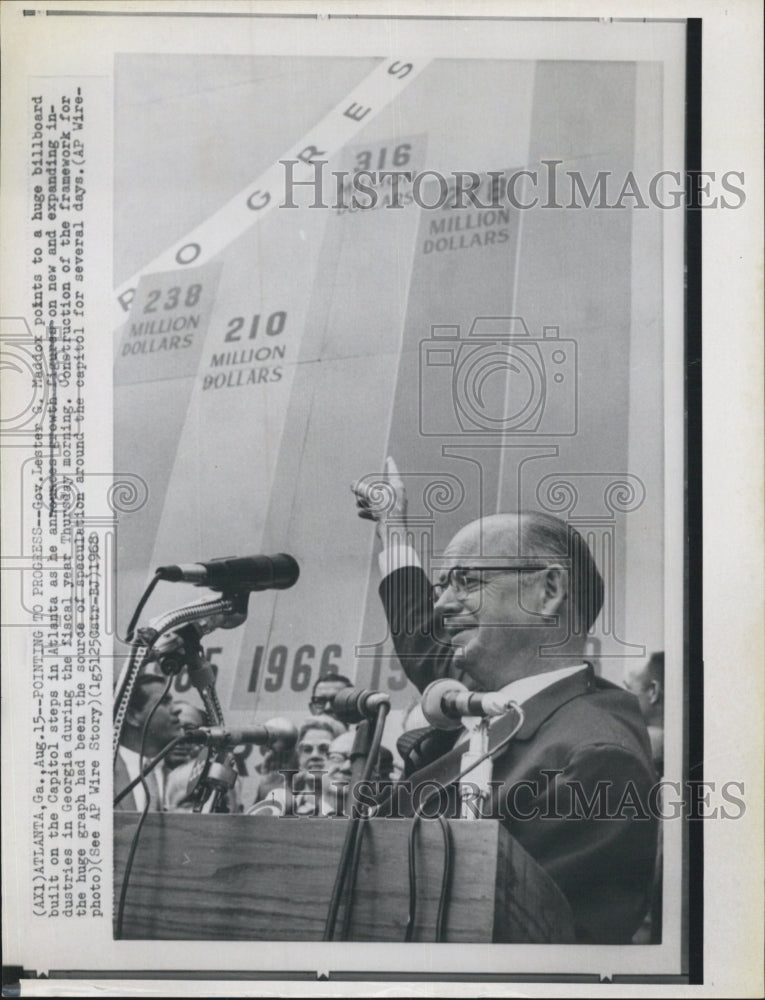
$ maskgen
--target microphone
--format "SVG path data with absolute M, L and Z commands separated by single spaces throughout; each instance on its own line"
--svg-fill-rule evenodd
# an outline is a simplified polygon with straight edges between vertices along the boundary
M 367 717 L 374 716 L 381 705 L 390 705 L 390 698 L 386 693 L 373 690 L 347 687 L 337 692 L 333 697 L 330 714 L 337 719 L 347 724 L 358 723 Z
M 297 740 L 298 732 L 293 723 L 281 717 L 270 720 L 263 726 L 236 729 L 223 726 L 201 727 L 187 730 L 184 740 L 194 744 L 219 748 L 231 748 L 241 744 L 270 745 L 280 739 L 285 745 L 285 749 L 293 748 Z
M 421 705 L 424 716 L 433 727 L 444 730 L 453 730 L 461 727 L 461 718 L 465 716 L 482 717 L 504 715 L 514 703 L 512 700 L 493 692 L 473 692 L 459 681 L 445 678 L 431 682 L 422 694 Z
M 186 582 L 220 591 L 246 590 L 259 591 L 270 589 L 287 589 L 293 586 L 299 577 L 299 566 L 293 557 L 283 552 L 272 556 L 226 557 L 203 562 L 161 566 L 155 571 L 158 578 L 171 582 Z

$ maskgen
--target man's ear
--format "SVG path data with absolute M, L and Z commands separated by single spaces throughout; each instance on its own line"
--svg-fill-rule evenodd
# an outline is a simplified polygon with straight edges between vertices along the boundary
M 129 708 L 126 713 L 125 718 L 125 722 L 134 729 L 138 728 L 142 725 L 141 714 L 134 709 Z
M 649 703 L 653 705 L 658 703 L 661 697 L 661 684 L 656 679 L 650 680 L 646 686 L 646 690 L 648 697 Z
M 552 565 L 545 570 L 541 585 L 542 589 L 541 597 L 542 605 L 541 609 L 544 614 L 549 616 L 561 613 L 560 609 L 568 594 L 568 573 L 564 568 L 558 565 Z

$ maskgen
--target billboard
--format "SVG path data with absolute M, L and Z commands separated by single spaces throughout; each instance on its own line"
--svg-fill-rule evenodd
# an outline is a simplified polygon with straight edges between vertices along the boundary
M 155 566 L 254 553 L 290 552 L 302 568 L 295 588 L 252 595 L 246 626 L 207 638 L 224 710 L 233 722 L 305 713 L 311 685 L 321 673 L 334 670 L 391 695 L 395 709 L 407 706 L 415 694 L 393 652 L 377 593 L 379 578 L 372 530 L 356 517 L 349 484 L 380 473 L 392 454 L 406 482 L 419 547 L 435 562 L 458 527 L 483 514 L 529 508 L 549 511 L 576 525 L 589 541 L 606 582 L 606 604 L 588 643 L 588 654 L 605 676 L 620 680 L 625 660 L 664 647 L 664 315 L 661 211 L 642 211 L 640 183 L 662 166 L 662 64 L 587 60 L 308 58 L 121 55 L 115 64 L 115 274 L 124 317 L 115 334 L 115 469 L 140 475 L 147 487 L 145 504 L 118 527 L 119 621 L 125 623 Z M 162 584 L 152 606 L 165 611 L 200 591 Z M 290 101 L 287 80 L 311 80 L 298 103 Z

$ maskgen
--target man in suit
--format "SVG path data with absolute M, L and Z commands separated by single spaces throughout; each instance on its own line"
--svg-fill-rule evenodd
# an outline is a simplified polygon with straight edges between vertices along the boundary
M 625 688 L 637 697 L 647 728 L 651 744 L 653 758 L 657 772 L 663 775 L 664 761 L 664 651 L 652 653 L 647 663 L 635 667 L 630 660 L 625 668 L 624 681 Z
M 658 651 L 653 653 L 645 664 L 633 665 L 633 661 L 628 661 L 624 673 L 624 687 L 637 697 L 648 732 L 654 765 L 658 775 L 664 775 L 664 651 Z M 653 904 L 639 935 L 648 943 L 660 943 L 662 938 L 662 914 L 661 899 L 662 865 L 663 850 L 660 842 L 655 874 Z
M 209 725 L 207 714 L 204 709 L 184 700 L 176 700 L 174 704 L 178 711 L 179 723 L 184 733 L 190 730 Z M 200 748 L 190 743 L 183 742 L 176 745 L 165 758 L 167 770 L 175 770 L 196 756 Z
M 353 685 L 350 679 L 341 674 L 328 674 L 317 679 L 313 686 L 309 706 L 309 710 L 312 715 L 331 715 L 332 701 L 335 694 L 344 689 Z
M 152 710 L 156 707 L 143 742 L 144 764 L 163 749 L 172 739 L 183 733 L 180 721 L 180 707 L 169 692 L 163 695 L 166 679 L 152 674 L 143 674 L 137 678 L 130 700 L 121 735 L 114 773 L 114 790 L 115 796 L 139 775 L 141 767 L 141 754 L 144 726 Z M 167 772 L 163 761 L 145 777 L 149 795 L 149 811 L 162 811 L 166 808 L 165 789 Z M 140 783 L 114 807 L 120 811 L 142 811 L 146 801 L 146 792 Z
M 446 548 L 434 587 L 421 568 L 416 553 L 398 541 L 406 536 L 406 494 L 391 459 L 387 468 L 390 490 L 385 508 L 375 506 L 371 494 L 362 486 L 355 487 L 360 516 L 374 520 L 383 546 L 380 561 L 383 576 L 380 591 L 401 665 L 420 690 L 436 677 L 456 677 L 477 690 L 497 692 L 517 706 L 493 721 L 488 734 L 494 771 L 490 814 L 500 817 L 508 830 L 557 883 L 571 906 L 578 943 L 629 943 L 647 908 L 655 860 L 657 827 L 648 805 L 655 777 L 647 734 L 635 697 L 597 677 L 583 658 L 585 638 L 602 605 L 604 585 L 587 545 L 574 529 L 550 515 L 533 512 L 494 515 L 472 522 L 459 531 Z M 467 745 L 464 730 L 408 732 L 399 744 L 412 797 L 402 805 L 404 813 L 416 807 L 419 789 L 443 786 L 453 795 Z

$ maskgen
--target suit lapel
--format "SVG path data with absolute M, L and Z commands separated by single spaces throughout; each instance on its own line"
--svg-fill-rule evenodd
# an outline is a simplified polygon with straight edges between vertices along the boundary
M 164 811 L 164 806 L 157 777 L 154 770 L 144 777 L 149 790 L 150 806 L 150 811 Z M 114 796 L 131 781 L 126 765 L 118 751 L 114 771 Z M 132 791 L 114 807 L 118 811 L 137 811 L 138 808 L 134 792 Z M 161 762 L 157 767 L 162 767 Z
M 116 758 L 114 770 L 114 795 L 116 796 L 130 781 L 127 768 L 119 752 L 118 751 Z M 133 792 L 131 791 L 128 795 L 119 802 L 114 808 L 117 811 L 136 811 L 137 807 Z
M 547 687 L 523 704 L 524 721 L 515 739 L 523 741 L 531 739 L 536 733 L 540 726 L 564 705 L 574 698 L 591 693 L 595 688 L 593 668 L 588 664 L 586 668 Z M 504 717 L 495 726 L 499 727 L 506 722 Z M 509 731 L 508 725 L 503 725 L 504 730 Z

